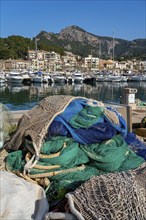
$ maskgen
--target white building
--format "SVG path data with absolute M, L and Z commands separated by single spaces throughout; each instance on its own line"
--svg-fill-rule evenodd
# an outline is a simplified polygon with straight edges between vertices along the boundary
M 91 55 L 87 56 L 89 57 L 85 57 L 84 62 L 85 60 L 84 64 L 85 62 L 85 68 L 89 71 L 94 71 L 99 70 L 99 58 L 95 57 L 94 57 Z

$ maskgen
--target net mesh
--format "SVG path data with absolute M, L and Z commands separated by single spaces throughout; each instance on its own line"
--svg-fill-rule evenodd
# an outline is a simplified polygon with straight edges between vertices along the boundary
M 142 168 L 137 169 L 135 172 L 133 171 L 117 173 L 112 173 L 105 175 L 99 175 L 101 176 L 91 178 L 91 179 L 83 184 L 71 194 L 70 194 L 73 201 L 75 209 L 79 211 L 85 220 L 97 220 L 101 219 L 108 220 L 146 220 L 146 162 Z

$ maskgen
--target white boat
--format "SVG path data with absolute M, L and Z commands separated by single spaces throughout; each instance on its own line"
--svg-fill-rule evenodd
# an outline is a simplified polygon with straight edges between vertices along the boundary
M 127 76 L 123 76 L 122 74 L 121 78 L 121 82 L 127 82 L 128 78 Z
M 21 81 L 25 84 L 30 83 L 31 82 L 31 78 L 28 72 L 26 71 L 22 72 L 21 73 L 22 78 L 23 76 L 23 81 Z
M 129 77 L 128 80 L 129 81 L 142 81 L 142 75 L 133 75 Z
M 69 83 L 72 83 L 72 76 L 70 74 L 67 78 L 67 82 Z
M 146 81 L 146 74 L 144 75 L 142 75 L 142 81 Z
M 43 83 L 51 83 L 52 82 L 51 75 L 50 77 L 49 73 L 43 73 L 42 75 L 43 79 Z
M 0 84 L 4 84 L 6 82 L 6 78 L 4 74 L 5 73 L 0 72 Z
M 121 76 L 117 75 L 111 75 L 113 74 L 109 75 L 105 76 L 104 82 L 105 81 L 114 82 L 120 82 L 121 80 Z
M 104 82 L 105 76 L 103 75 L 99 75 L 96 77 L 96 81 L 99 82 Z
M 11 83 L 22 83 L 23 82 L 23 78 L 21 74 L 19 73 L 21 72 L 10 72 L 7 77 L 7 81 Z
M 67 81 L 66 77 L 62 74 L 60 73 L 55 73 L 51 75 L 52 82 L 57 83 L 66 83 Z
M 72 83 L 83 83 L 84 78 L 84 74 L 80 72 L 74 72 L 72 75 Z
M 31 82 L 36 83 L 43 83 L 43 81 L 42 72 L 33 72 L 33 74 L 32 72 L 30 76 L 31 78 Z

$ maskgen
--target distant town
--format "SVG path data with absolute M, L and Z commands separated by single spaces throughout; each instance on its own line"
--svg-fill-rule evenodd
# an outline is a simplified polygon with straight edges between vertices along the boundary
M 8 71 L 16 70 L 21 71 L 25 70 L 36 71 L 43 71 L 51 73 L 56 72 L 66 72 L 64 73 L 78 71 L 86 72 L 90 73 L 91 72 L 108 71 L 109 72 L 113 70 L 117 72 L 118 73 L 145 73 L 146 71 L 146 61 L 138 61 L 134 59 L 125 61 L 107 60 L 100 59 L 99 57 L 93 57 L 91 53 L 88 57 L 82 58 L 79 56 L 73 54 L 73 53 L 66 51 L 64 56 L 61 55 L 53 51 L 50 52 L 42 50 L 28 50 L 27 59 L 25 60 L 20 59 L 16 60 L 17 59 L 0 60 L 0 69 L 5 72 Z

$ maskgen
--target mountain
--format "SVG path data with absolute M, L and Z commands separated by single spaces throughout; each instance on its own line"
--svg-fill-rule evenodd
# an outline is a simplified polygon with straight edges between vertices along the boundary
M 39 39 L 38 44 L 44 43 L 49 46 L 57 46 L 66 50 L 70 51 L 75 54 L 83 57 L 87 56 L 92 53 L 93 56 L 98 56 L 101 54 L 102 59 L 103 58 L 113 58 L 113 44 L 114 46 L 114 58 L 117 59 L 130 59 L 134 58 L 141 59 L 146 59 L 146 39 L 137 39 L 132 41 L 128 41 L 123 39 L 119 39 L 117 38 L 113 39 L 112 37 L 98 36 L 88 32 L 81 28 L 77 26 L 73 25 L 66 28 L 62 29 L 60 33 L 54 34 L 56 33 L 42 31 L 37 35 L 37 39 Z
M 99 57 L 99 56 L 103 59 L 109 59 L 113 58 L 113 53 L 115 60 L 120 60 L 133 59 L 146 60 L 146 39 L 136 39 L 132 41 L 129 41 L 122 39 L 103 36 L 98 36 L 94 34 L 90 33 L 83 29 L 75 25 L 73 25 L 65 28 L 60 31 L 60 33 L 56 33 L 41 31 L 37 36 L 32 39 L 14 35 L 7 38 L 0 38 L 0 59 L 6 59 L 10 58 L 14 59 L 21 58 L 27 59 L 27 49 L 35 49 L 35 38 L 37 41 L 38 49 L 43 50 L 50 51 L 54 51 L 62 55 L 64 54 L 64 51 L 70 51 L 74 54 L 83 57 L 87 57 L 90 53 L 94 56 Z M 114 45 L 114 54 L 113 52 L 113 44 Z

